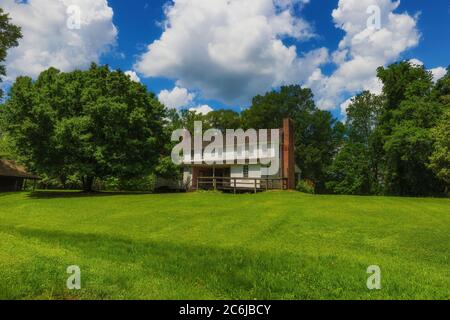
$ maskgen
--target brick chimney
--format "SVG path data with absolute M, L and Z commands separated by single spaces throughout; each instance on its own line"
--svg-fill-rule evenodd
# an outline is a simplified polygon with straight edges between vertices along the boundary
M 283 120 L 283 154 L 282 158 L 283 164 L 283 178 L 287 178 L 287 184 L 288 190 L 294 190 L 296 186 L 295 185 L 295 169 L 294 146 L 294 130 L 293 123 L 292 119 L 287 118 Z

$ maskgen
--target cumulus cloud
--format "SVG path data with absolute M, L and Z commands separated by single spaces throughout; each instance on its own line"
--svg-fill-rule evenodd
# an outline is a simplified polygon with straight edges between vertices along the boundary
M 195 94 L 189 92 L 186 88 L 183 88 L 176 86 L 171 91 L 167 90 L 163 90 L 159 93 L 158 97 L 159 101 L 163 104 L 168 108 L 174 109 L 178 109 L 189 106 L 195 98 Z
M 205 115 L 214 110 L 208 105 L 200 105 L 193 107 L 194 104 L 195 94 L 188 91 L 188 89 L 176 86 L 171 90 L 162 90 L 158 95 L 158 100 L 168 108 L 180 110 L 183 109 L 187 109 L 194 112 Z
M 433 76 L 433 81 L 435 82 L 437 81 L 446 75 L 447 71 L 445 68 L 441 67 L 437 67 L 430 70 L 432 72 Z
M 146 76 L 153 77 L 161 76 L 174 79 L 179 86 L 198 91 L 207 99 L 216 99 L 228 104 L 247 104 L 254 95 L 284 84 L 299 83 L 312 88 L 321 109 L 335 109 L 347 98 L 365 90 L 380 94 L 382 86 L 376 75 L 376 69 L 398 60 L 405 51 L 417 45 L 420 37 L 417 27 L 417 16 L 396 12 L 400 2 L 392 0 L 340 0 L 332 15 L 336 27 L 342 29 L 345 33 L 336 50 L 330 54 L 326 48 L 320 48 L 307 52 L 299 52 L 296 46 L 287 46 L 283 40 L 288 37 L 306 41 L 315 35 L 311 26 L 299 16 L 295 7 L 307 4 L 308 0 L 175 0 L 165 9 L 164 31 L 160 38 L 149 45 L 147 50 L 137 61 L 135 69 Z M 332 61 L 337 67 L 329 76 L 322 73 L 321 66 Z M 442 75 L 442 70 L 435 69 L 436 76 Z M 379 24 L 367 25 L 371 19 Z
M 175 0 L 165 10 L 164 31 L 160 38 L 149 45 L 146 52 L 137 61 L 135 69 L 144 75 L 150 77 L 162 76 L 176 80 L 178 85 L 193 90 L 200 90 L 204 98 L 216 99 L 229 104 L 248 103 L 253 96 L 280 85 L 308 79 L 312 70 L 328 60 L 328 52 L 324 49 L 319 49 L 305 55 L 297 55 L 297 47 L 284 45 L 283 38 L 290 37 L 299 40 L 306 40 L 314 36 L 312 29 L 306 21 L 294 14 L 295 6 L 310 2 L 305 0 Z
M 129 77 L 132 81 L 140 83 L 141 81 L 139 77 L 135 71 L 129 70 L 131 71 L 127 71 L 126 70 L 125 75 L 129 76 Z
M 340 0 L 337 7 L 332 14 L 333 20 L 336 26 L 346 32 L 344 38 L 340 41 L 338 49 L 332 55 L 333 60 L 337 65 L 337 69 L 329 76 L 317 75 L 308 82 L 319 97 L 319 106 L 324 109 L 332 109 L 336 107 L 336 102 L 344 99 L 344 95 L 353 95 L 363 90 L 368 90 L 378 94 L 381 90 L 381 85 L 376 76 L 376 68 L 391 63 L 398 59 L 404 51 L 417 45 L 420 37 L 416 24 L 418 18 L 405 13 L 394 13 L 401 1 L 383 0 Z M 380 24 L 368 24 L 368 20 L 378 22 Z M 375 5 L 377 11 L 372 11 Z
M 210 106 L 206 105 L 202 105 L 192 108 L 189 109 L 189 110 L 200 114 L 205 115 L 213 111 L 213 110 Z
M 423 66 L 424 64 L 421 60 L 414 58 L 412 59 L 411 60 L 410 58 L 409 63 L 416 66 Z
M 52 66 L 64 71 L 68 71 L 78 68 L 84 68 L 92 62 L 98 62 L 100 56 L 111 48 L 115 43 L 117 35 L 117 30 L 112 21 L 113 11 L 106 0 L 30 0 L 26 1 L 0 0 L 0 6 L 9 13 L 13 23 L 21 26 L 23 37 L 19 42 L 19 46 L 10 50 L 6 62 L 8 78 L 13 79 L 19 75 L 37 76 L 40 72 Z

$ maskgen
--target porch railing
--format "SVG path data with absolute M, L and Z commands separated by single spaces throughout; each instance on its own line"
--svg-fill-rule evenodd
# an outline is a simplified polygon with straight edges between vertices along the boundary
M 288 187 L 286 178 L 242 178 L 220 177 L 198 177 L 196 183 L 196 190 L 229 190 L 235 193 L 238 191 L 248 191 L 250 190 L 256 193 L 259 191 L 278 190 L 287 190 Z

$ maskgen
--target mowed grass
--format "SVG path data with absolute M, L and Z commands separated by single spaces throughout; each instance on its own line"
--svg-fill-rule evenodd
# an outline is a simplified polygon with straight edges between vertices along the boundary
M 450 200 L 378 197 L 314 196 L 291 192 L 271 192 L 269 193 L 236 195 L 213 193 L 169 194 L 159 195 L 107 195 L 85 196 L 75 193 L 36 193 L 0 194 L 0 299 L 450 299 Z M 378 264 L 382 272 L 382 290 L 367 290 L 367 267 Z M 74 291 L 66 289 L 67 269 L 71 264 L 81 267 L 81 290 Z

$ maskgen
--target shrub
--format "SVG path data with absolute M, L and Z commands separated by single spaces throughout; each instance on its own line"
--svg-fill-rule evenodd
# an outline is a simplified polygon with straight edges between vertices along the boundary
M 109 191 L 119 191 L 124 192 L 122 191 L 139 192 L 153 192 L 155 187 L 155 176 L 153 175 L 143 177 L 129 178 L 130 179 L 122 178 L 110 177 L 101 182 L 97 187 L 98 190 Z
M 309 194 L 314 194 L 315 192 L 315 190 L 314 183 L 310 181 L 304 180 L 300 180 L 297 185 L 297 191 Z

